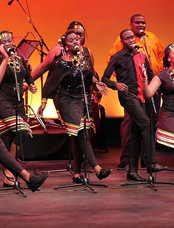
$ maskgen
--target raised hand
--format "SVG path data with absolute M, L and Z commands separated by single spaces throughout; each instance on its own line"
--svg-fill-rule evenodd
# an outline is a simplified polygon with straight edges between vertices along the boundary
M 37 91 L 37 89 L 36 85 L 30 84 L 29 89 L 34 95 Z

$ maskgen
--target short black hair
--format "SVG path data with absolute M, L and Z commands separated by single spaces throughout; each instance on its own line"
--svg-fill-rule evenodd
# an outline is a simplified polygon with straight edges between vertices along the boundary
M 61 41 L 63 46 L 65 47 L 65 40 L 68 35 L 72 33 L 78 34 L 72 29 L 67 30 L 63 35 L 62 34 Z
M 123 33 L 125 33 L 127 31 L 132 31 L 129 29 L 125 29 L 121 31 L 120 33 L 120 37 L 121 41 L 123 37 Z
M 135 14 L 133 15 L 132 15 L 130 19 L 130 23 L 132 23 L 134 21 L 135 17 L 145 17 L 141 14 Z

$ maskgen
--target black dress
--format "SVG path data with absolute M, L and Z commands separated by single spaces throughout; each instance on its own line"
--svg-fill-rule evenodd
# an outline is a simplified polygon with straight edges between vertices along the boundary
M 169 147 L 174 148 L 174 75 L 170 75 L 169 70 L 170 69 L 166 69 L 162 71 L 157 75 L 160 79 L 162 83 L 161 87 L 162 97 L 163 102 L 162 106 L 160 110 L 159 117 L 159 121 L 157 131 L 157 142 L 161 144 Z
M 58 105 L 61 118 L 60 118 L 63 122 L 69 135 L 77 135 L 79 130 L 84 129 L 84 112 L 85 108 L 83 98 L 84 98 L 83 94 L 83 90 L 81 80 L 81 73 L 83 74 L 84 78 L 86 92 L 88 101 L 88 105 L 90 120 L 87 119 L 86 124 L 86 128 L 89 129 L 90 127 L 95 128 L 93 120 L 91 98 L 91 91 L 93 72 L 93 68 L 89 56 L 84 56 L 83 61 L 79 67 L 76 61 L 72 61 L 68 62 L 62 59 L 63 58 L 58 59 L 48 78 L 47 79 L 43 89 L 43 98 L 53 98 L 58 90 Z
M 29 72 L 25 62 L 23 58 L 21 56 L 15 57 L 15 63 L 9 57 L 7 68 L 3 79 L 0 85 L 0 134 L 5 133 L 10 131 L 15 133 L 16 129 L 16 108 L 18 104 L 17 112 L 18 110 L 18 131 L 26 131 L 31 132 L 29 125 L 26 122 L 26 117 L 24 108 L 23 97 L 22 99 L 23 91 L 23 82 L 26 81 L 28 85 L 32 84 L 33 80 Z M 20 101 L 18 101 L 17 96 L 15 79 L 14 66 L 15 68 L 16 74 L 19 87 L 19 93 Z M 0 63 L 2 62 L 2 58 L 0 58 Z

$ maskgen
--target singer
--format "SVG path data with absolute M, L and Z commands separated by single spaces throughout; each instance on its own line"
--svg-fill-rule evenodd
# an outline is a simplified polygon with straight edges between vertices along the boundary
M 143 47 L 139 49 L 144 52 L 149 62 L 149 64 L 154 74 L 160 73 L 158 72 L 163 69 L 162 58 L 163 60 L 164 53 L 164 49 L 163 45 L 156 35 L 150 31 L 146 31 L 146 21 L 143 15 L 139 14 L 134 14 L 130 19 L 130 28 L 133 33 L 134 33 L 135 38 L 135 42 L 139 47 Z M 132 122 L 132 121 L 128 113 L 124 110 L 124 118 L 121 124 L 120 130 L 121 134 L 121 144 L 122 152 L 120 158 L 120 164 L 118 165 L 118 169 L 123 169 L 128 165 L 129 161 L 129 150 L 130 130 Z M 155 141 L 155 136 L 157 124 L 158 122 L 158 113 L 160 106 L 160 91 L 154 95 L 154 100 L 157 112 L 153 114 L 153 127 L 154 139 Z M 123 46 L 119 36 L 118 36 L 114 43 L 113 44 L 108 54 L 107 59 L 107 63 L 108 63 L 111 56 L 123 48 Z M 143 155 L 143 151 L 141 151 L 141 165 L 142 167 L 146 167 L 146 163 L 145 159 Z M 146 111 L 149 117 L 150 117 L 151 113 L 149 113 L 150 107 L 149 109 L 149 104 L 150 103 L 146 102 Z
M 143 145 L 147 162 L 147 172 L 152 168 L 152 172 L 157 172 L 165 169 L 168 167 L 164 167 L 156 163 L 155 152 L 155 147 L 153 137 L 151 133 L 150 125 L 150 121 L 148 117 L 145 112 L 144 107 L 145 101 L 143 91 L 143 80 L 144 80 L 142 72 L 140 70 L 140 65 L 144 65 L 147 70 L 147 74 L 149 78 L 153 76 L 153 73 L 145 56 L 143 52 L 138 52 L 133 48 L 133 44 L 135 44 L 135 39 L 134 34 L 130 29 L 125 29 L 120 33 L 120 37 L 123 47 L 123 49 L 114 54 L 111 58 L 102 78 L 102 81 L 110 88 L 114 90 L 118 89 L 118 94 L 120 103 L 132 119 L 131 136 L 129 147 L 130 155 L 129 170 L 127 174 L 127 179 L 135 181 L 146 181 L 143 177 L 139 176 L 138 171 L 138 165 L 140 152 L 141 140 L 143 141 Z M 110 80 L 112 73 L 115 72 L 117 76 L 117 82 Z
M 61 39 L 58 39 L 58 45 L 54 46 L 48 53 L 47 57 L 45 59 L 42 63 L 38 65 L 34 72 L 32 74 L 33 79 L 36 80 L 40 77 L 47 71 L 49 71 L 47 78 L 48 77 L 49 77 L 50 72 L 55 63 L 55 61 L 63 55 L 67 54 L 66 53 L 62 44 L 62 43 Z M 81 52 L 83 52 L 87 51 L 87 53 L 89 53 L 89 49 L 86 48 L 85 47 L 83 51 L 83 46 L 85 42 L 86 31 L 84 27 L 81 22 L 77 21 L 72 21 L 69 25 L 67 29 L 68 30 L 72 29 L 79 34 L 80 41 L 82 46 L 81 47 Z M 42 98 L 42 103 L 38 110 L 38 113 L 41 117 L 42 115 L 47 103 L 47 99 L 46 98 Z M 57 104 L 58 104 L 57 98 L 58 100 L 57 93 L 53 99 L 53 101 L 57 112 L 59 116 L 59 112 Z M 93 59 L 92 56 L 91 54 L 91 59 Z
M 56 60 L 60 57 L 65 54 L 62 44 L 61 39 L 58 39 L 58 45 L 54 46 L 49 52 L 47 56 L 44 61 L 41 64 L 40 63 L 32 74 L 32 78 L 33 76 L 34 80 L 36 80 L 40 77 L 47 71 L 51 69 L 51 68 L 54 64 Z M 84 27 L 81 22 L 77 21 L 72 21 L 69 25 L 67 29 L 67 31 L 71 29 L 78 33 L 81 41 L 81 48 L 83 49 L 82 45 L 83 46 L 85 42 L 86 31 Z M 83 51 L 82 49 L 81 51 Z
M 17 54 L 12 32 L 6 31 L 2 31 L 0 34 L 0 42 L 1 50 L 0 63 L 4 65 L 0 73 L 0 134 L 8 134 L 9 138 L 9 150 L 13 157 L 16 157 L 16 145 L 20 148 L 21 142 L 26 138 L 27 134 L 32 132 L 29 126 L 26 122 L 27 119 L 25 113 L 23 100 L 22 95 L 23 97 L 23 80 L 27 83 L 32 93 L 36 93 L 37 89 L 33 82 L 33 80 L 29 72 L 25 62 L 23 58 Z M 3 184 L 5 187 L 14 185 L 14 182 L 10 182 L 6 177 Z M 5 172 L 8 177 L 15 178 L 12 174 L 6 170 Z M 16 127 L 16 109 L 18 113 L 17 120 L 17 130 Z M 20 90 L 18 95 L 17 90 Z M 16 81 L 16 76 L 17 78 L 17 84 Z
M 58 105 L 61 117 L 66 128 L 68 135 L 74 138 L 73 142 L 75 147 L 75 153 L 73 154 L 75 163 L 76 163 L 73 168 L 74 172 L 73 181 L 77 183 L 84 183 L 84 178 L 81 174 L 81 164 L 83 159 L 84 152 L 90 164 L 94 170 L 98 179 L 102 179 L 107 177 L 111 172 L 110 170 L 104 169 L 100 166 L 98 164 L 95 158 L 91 145 L 87 130 L 87 134 L 86 145 L 84 139 L 84 105 L 82 91 L 81 70 L 84 75 L 85 87 L 87 95 L 88 102 L 88 106 L 90 118 L 86 122 L 86 129 L 94 128 L 91 100 L 91 85 L 95 84 L 97 90 L 106 93 L 105 84 L 99 81 L 93 76 L 94 72 L 93 67 L 90 56 L 84 55 L 80 52 L 81 48 L 79 35 L 72 30 L 68 30 L 61 38 L 66 54 L 58 59 L 55 64 L 55 65 L 45 83 L 43 90 L 43 97 L 47 99 L 49 98 L 53 98 L 58 90 Z
M 56 60 L 66 53 L 62 44 L 62 43 L 61 39 L 58 39 L 58 45 L 52 48 L 45 59 L 42 63 L 38 65 L 34 72 L 32 73 L 32 77 L 36 80 L 47 71 L 49 70 L 48 77 L 49 77 L 50 72 L 55 63 Z M 90 57 L 93 65 L 94 63 L 93 56 L 89 48 L 85 47 L 84 46 L 85 42 L 86 32 L 85 28 L 81 22 L 77 21 L 72 21 L 69 25 L 67 29 L 67 31 L 71 29 L 72 30 L 73 29 L 78 35 L 80 39 L 80 41 L 81 47 L 80 45 L 81 50 L 79 50 L 85 54 L 83 55 L 90 55 Z M 42 116 L 47 103 L 47 102 L 46 98 L 42 98 L 42 103 L 38 110 L 38 114 Z M 57 93 L 53 100 L 54 102 L 55 107 L 58 114 L 59 116 L 59 112 L 57 104 Z M 98 102 L 101 98 L 101 94 L 99 93 L 98 92 L 96 97 L 95 95 L 95 101 Z M 94 70 L 94 75 L 97 79 L 97 74 Z M 105 87 L 102 88 L 104 89 L 103 92 L 105 89 Z
M 157 142 L 168 147 L 174 148 L 174 44 L 170 44 L 166 47 L 165 51 L 165 55 L 163 59 L 163 64 L 165 69 L 160 72 L 155 76 L 153 78 L 149 85 L 148 84 L 146 80 L 144 83 L 144 92 L 147 98 L 152 97 L 159 87 L 161 88 L 162 96 L 162 102 L 163 100 L 162 106 L 160 109 L 159 118 L 159 122 L 157 130 Z

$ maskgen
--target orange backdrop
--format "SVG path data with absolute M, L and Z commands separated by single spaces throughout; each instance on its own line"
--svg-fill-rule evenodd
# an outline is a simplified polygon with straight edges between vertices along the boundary
M 88 0 L 84 1 L 80 0 L 29 0 L 14 0 L 12 4 L 8 5 L 9 0 L 0 0 L 1 6 L 1 23 L 0 30 L 8 30 L 13 31 L 15 38 L 15 43 L 18 44 L 27 33 L 30 32 L 26 39 L 32 39 L 41 40 L 34 30 L 25 13 L 22 9 L 21 5 L 27 13 L 27 1 L 33 23 L 43 38 L 49 49 L 50 49 L 57 44 L 57 40 L 65 31 L 71 21 L 76 20 L 81 21 L 87 31 L 87 39 L 85 45 L 90 48 L 93 53 L 95 61 L 95 67 L 101 78 L 106 66 L 106 57 L 109 50 L 116 37 L 119 35 L 120 31 L 126 28 L 129 28 L 129 22 L 130 16 L 136 13 L 140 13 L 145 16 L 147 23 L 147 30 L 154 32 L 161 40 L 165 46 L 174 41 L 174 21 L 173 0 L 131 0 Z M 116 91 L 109 90 L 109 94 L 107 97 L 103 97 L 101 103 L 105 108 L 107 117 L 119 117 L 123 115 L 123 110 L 118 101 Z M 36 95 L 31 95 L 29 92 L 29 103 L 34 109 L 36 111 L 40 104 L 41 95 L 40 88 L 40 78 L 36 82 L 38 87 L 38 91 Z M 36 49 L 29 59 L 30 64 L 35 68 L 40 62 L 40 54 Z M 56 113 L 51 99 L 44 114 L 47 117 L 56 117 Z M 45 81 L 46 73 L 43 77 Z M 44 52 L 47 52 L 44 47 Z

